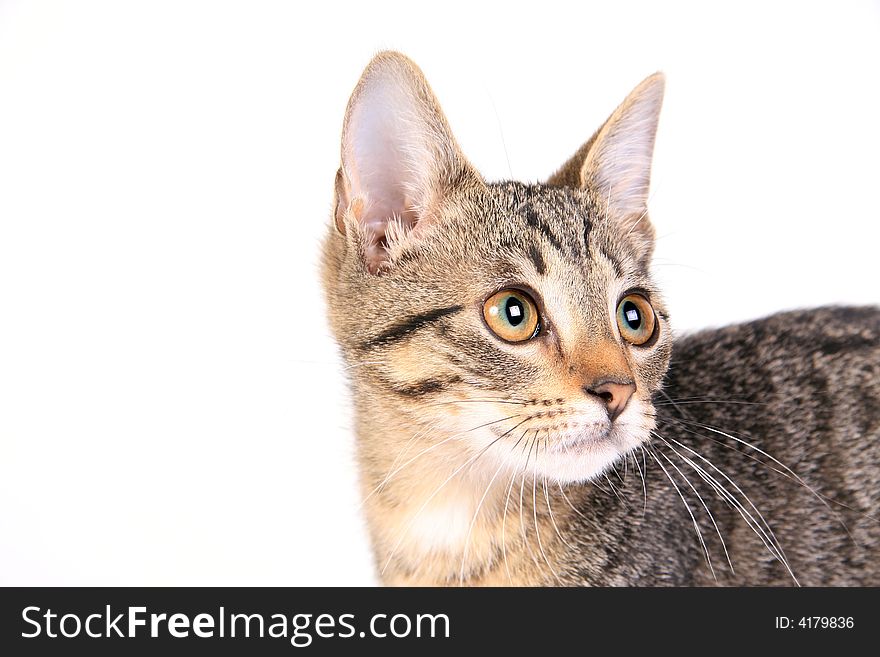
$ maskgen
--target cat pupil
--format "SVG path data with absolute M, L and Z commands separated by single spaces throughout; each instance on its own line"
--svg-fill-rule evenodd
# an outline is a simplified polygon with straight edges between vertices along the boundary
M 627 302 L 624 307 L 624 314 L 631 328 L 636 329 L 640 328 L 641 322 L 639 312 L 631 302 Z
M 519 301 L 512 297 L 507 300 L 505 306 L 505 310 L 508 322 L 513 326 L 517 326 L 523 321 L 524 317 L 523 306 Z

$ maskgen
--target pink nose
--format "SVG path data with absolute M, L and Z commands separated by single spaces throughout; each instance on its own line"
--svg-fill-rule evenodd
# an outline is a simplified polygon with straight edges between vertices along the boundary
M 605 406 L 608 414 L 611 421 L 614 421 L 622 413 L 633 394 L 636 390 L 636 386 L 631 381 L 621 382 L 604 380 L 584 387 L 584 392 L 589 395 L 598 398 Z

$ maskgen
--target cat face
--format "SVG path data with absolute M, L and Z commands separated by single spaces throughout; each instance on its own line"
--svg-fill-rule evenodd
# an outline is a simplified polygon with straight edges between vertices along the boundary
M 658 390 L 669 361 L 672 336 L 660 295 L 648 272 L 654 234 L 645 211 L 652 146 L 662 92 L 662 78 L 655 76 L 641 84 L 585 146 L 544 185 L 485 182 L 463 157 L 421 72 L 401 54 L 383 53 L 370 64 L 350 101 L 343 136 L 342 167 L 337 175 L 335 219 L 325 246 L 324 275 L 332 326 L 350 368 L 356 407 L 374 430 L 360 437 L 367 454 L 398 453 L 401 437 L 461 452 L 464 465 L 495 476 L 519 472 L 561 482 L 585 481 L 648 438 L 653 425 L 652 393 Z

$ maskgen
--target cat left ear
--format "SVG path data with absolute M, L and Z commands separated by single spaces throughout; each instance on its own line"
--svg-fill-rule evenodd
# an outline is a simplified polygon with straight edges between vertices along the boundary
M 647 216 L 647 202 L 649 191 L 651 167 L 655 139 L 664 92 L 665 78 L 661 72 L 647 78 L 636 87 L 590 140 L 557 172 L 548 180 L 548 184 L 559 186 L 574 186 L 591 189 L 610 217 L 622 224 L 628 235 L 634 238 L 644 260 L 648 259 L 653 249 L 654 231 Z
M 438 201 L 453 187 L 481 180 L 460 151 L 437 101 L 420 69 L 404 55 L 394 52 L 382 52 L 374 58 L 364 72 L 350 99 L 345 118 L 342 142 L 342 166 L 336 178 L 336 227 L 344 233 L 351 229 L 362 235 L 364 262 L 373 274 L 393 264 L 394 247 L 409 238 L 421 234 L 435 220 Z

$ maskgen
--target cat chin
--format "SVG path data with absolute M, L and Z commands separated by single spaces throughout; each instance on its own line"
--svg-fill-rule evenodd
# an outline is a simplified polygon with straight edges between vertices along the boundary
M 526 454 L 517 454 L 509 449 L 498 449 L 495 457 L 504 463 L 495 467 L 506 467 L 512 472 L 525 473 L 547 481 L 562 484 L 584 483 L 600 475 L 626 454 L 649 441 L 653 422 L 643 409 L 635 407 L 626 411 L 613 425 L 607 422 L 599 422 L 583 425 L 577 430 L 554 436 L 530 454 L 526 461 Z
M 536 477 L 561 484 L 572 484 L 586 482 L 598 476 L 609 467 L 621 456 L 621 452 L 609 444 L 605 449 L 578 454 L 563 454 L 551 455 L 546 459 L 534 465 L 533 472 Z
M 513 450 L 501 443 L 494 448 L 495 464 L 492 468 L 501 468 L 521 475 L 525 473 L 541 479 L 562 484 L 584 483 L 599 476 L 625 455 L 649 441 L 655 425 L 652 404 L 634 398 L 619 418 L 611 424 L 604 413 L 598 416 L 595 408 L 587 406 L 579 409 L 580 416 L 571 420 L 574 428 L 539 441 L 530 450 L 528 445 L 524 448 Z
M 647 440 L 647 435 L 642 436 L 637 432 L 616 426 L 603 437 L 585 437 L 580 440 L 573 440 L 569 438 L 544 452 L 531 464 L 530 468 L 535 476 L 562 484 L 584 483 L 600 475 L 623 456 Z

